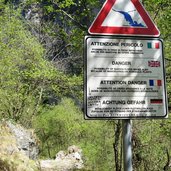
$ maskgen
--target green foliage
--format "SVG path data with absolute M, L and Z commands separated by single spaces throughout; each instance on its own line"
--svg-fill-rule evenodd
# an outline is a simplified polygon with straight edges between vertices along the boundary
M 61 150 L 65 149 L 69 146 L 74 144 L 79 146 L 83 149 L 83 153 L 85 157 L 85 164 L 88 170 L 99 170 L 103 171 L 110 170 L 113 166 L 113 153 L 112 144 L 113 138 L 112 125 L 108 125 L 107 122 L 93 121 L 86 121 L 83 119 L 83 115 L 81 111 L 75 106 L 74 102 L 70 99 L 64 98 L 60 104 L 44 111 L 43 113 L 35 118 L 34 126 L 41 141 L 41 157 L 54 157 L 57 152 Z
M 0 56 L 1 60 L 0 71 L 1 75 L 0 80 L 0 102 L 1 104 L 0 117 L 9 118 L 13 119 L 17 121 L 32 123 L 31 122 L 32 117 L 39 111 L 39 106 L 48 98 L 54 94 L 55 97 L 59 97 L 62 95 L 67 94 L 69 87 L 68 77 L 61 72 L 57 71 L 51 63 L 47 61 L 43 58 L 45 51 L 43 47 L 30 33 L 22 23 L 22 22 L 18 17 L 18 13 L 13 11 L 12 16 L 10 13 L 12 9 L 7 8 L 4 9 L 4 13 L 0 18 L 0 41 L 0 47 L 1 45 Z
M 0 82 L 0 91 L 1 111 L 1 116 L 6 117 L 10 117 L 14 119 L 18 120 L 18 115 L 21 111 L 21 110 L 25 111 L 25 103 L 31 106 L 34 99 L 30 99 L 31 95 L 29 91 L 31 85 L 27 81 L 31 75 L 35 78 L 35 70 L 40 70 L 36 68 L 40 64 L 40 68 L 45 65 L 42 60 L 39 60 L 43 53 L 43 49 L 40 44 L 36 42 L 35 38 L 33 38 L 29 32 L 26 32 L 20 20 L 18 20 L 15 14 L 11 15 L 11 12 L 9 8 L 4 9 L 4 14 L 0 18 L 0 31 L 1 29 L 0 36 L 0 42 L 1 48 L 0 52 L 1 60 L 0 71 L 1 75 Z
M 170 131 L 170 119 L 166 120 L 159 120 L 135 121 L 133 122 L 134 130 L 134 136 L 136 136 L 136 140 L 135 138 L 133 142 L 134 146 L 133 145 L 134 149 L 133 149 L 135 157 L 133 162 L 136 167 L 133 169 L 136 171 L 142 171 L 140 170 L 149 171 L 159 171 L 163 170 L 168 160 L 167 155 L 167 149 L 171 154 L 171 146 L 170 142 L 171 138 Z
M 57 2 L 59 3 L 59 7 L 62 8 L 66 8 L 72 6 L 70 5 L 75 5 L 75 4 L 73 0 L 65 0 L 61 2 Z

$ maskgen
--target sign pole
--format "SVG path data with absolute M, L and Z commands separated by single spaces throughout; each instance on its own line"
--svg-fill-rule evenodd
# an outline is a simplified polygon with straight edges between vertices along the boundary
M 129 119 L 125 119 L 127 120 L 123 120 L 122 125 L 123 123 L 122 127 L 123 125 L 123 157 L 124 167 L 124 171 L 132 171 L 132 133 L 131 120 Z

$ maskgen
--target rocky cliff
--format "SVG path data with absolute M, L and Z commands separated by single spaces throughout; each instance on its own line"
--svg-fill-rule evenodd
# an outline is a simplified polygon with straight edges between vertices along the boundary
M 3 122 L 0 123 L 0 171 L 55 171 L 70 171 L 76 169 L 80 170 L 84 167 L 82 157 L 82 150 L 78 147 L 74 145 L 69 147 L 67 151 L 61 151 L 56 154 L 56 158 L 52 160 L 53 159 L 41 160 L 37 159 L 38 157 L 38 142 L 36 137 L 32 130 L 30 131 L 18 125 L 3 121 Z

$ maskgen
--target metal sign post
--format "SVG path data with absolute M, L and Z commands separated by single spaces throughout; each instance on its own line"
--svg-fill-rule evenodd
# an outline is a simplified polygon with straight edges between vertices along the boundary
M 123 132 L 123 157 L 124 161 L 123 159 L 124 165 L 124 171 L 132 171 L 132 133 L 131 120 L 127 119 L 128 120 L 123 120 L 122 124 L 123 128 L 122 130 Z
M 85 114 L 85 119 L 123 119 L 123 145 L 124 171 L 132 171 L 132 145 L 131 141 L 132 137 L 131 123 L 130 119 L 147 119 L 167 118 L 168 116 L 167 104 L 166 87 L 164 66 L 163 43 L 161 39 L 157 38 L 143 38 L 103 36 L 85 36 L 85 56 L 84 60 L 85 72 L 84 96 Z
M 85 58 L 84 62 L 85 68 L 85 75 L 84 80 L 87 82 L 84 85 L 84 95 L 85 119 L 123 119 L 123 145 L 124 171 L 132 171 L 132 145 L 131 140 L 132 136 L 131 123 L 130 119 L 142 118 L 147 119 L 168 118 L 168 110 L 166 92 L 166 86 L 164 66 L 163 47 L 163 42 L 158 38 L 155 39 L 151 37 L 159 37 L 160 33 L 141 3 L 137 0 L 127 0 L 123 1 L 117 0 L 106 0 L 106 1 L 96 18 L 89 29 L 89 33 L 95 35 L 85 37 Z M 135 36 L 136 38 L 123 37 L 121 36 Z M 114 35 L 120 35 L 122 38 L 114 37 Z M 150 38 L 140 38 L 140 36 L 146 36 Z M 132 13 L 127 11 L 135 11 Z M 104 36 L 99 37 L 99 34 Z

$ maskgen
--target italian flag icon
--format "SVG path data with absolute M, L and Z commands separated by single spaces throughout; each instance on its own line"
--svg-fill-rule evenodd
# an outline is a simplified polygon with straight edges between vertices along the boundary
M 152 49 L 159 49 L 160 47 L 160 46 L 159 42 L 147 42 L 147 48 Z

